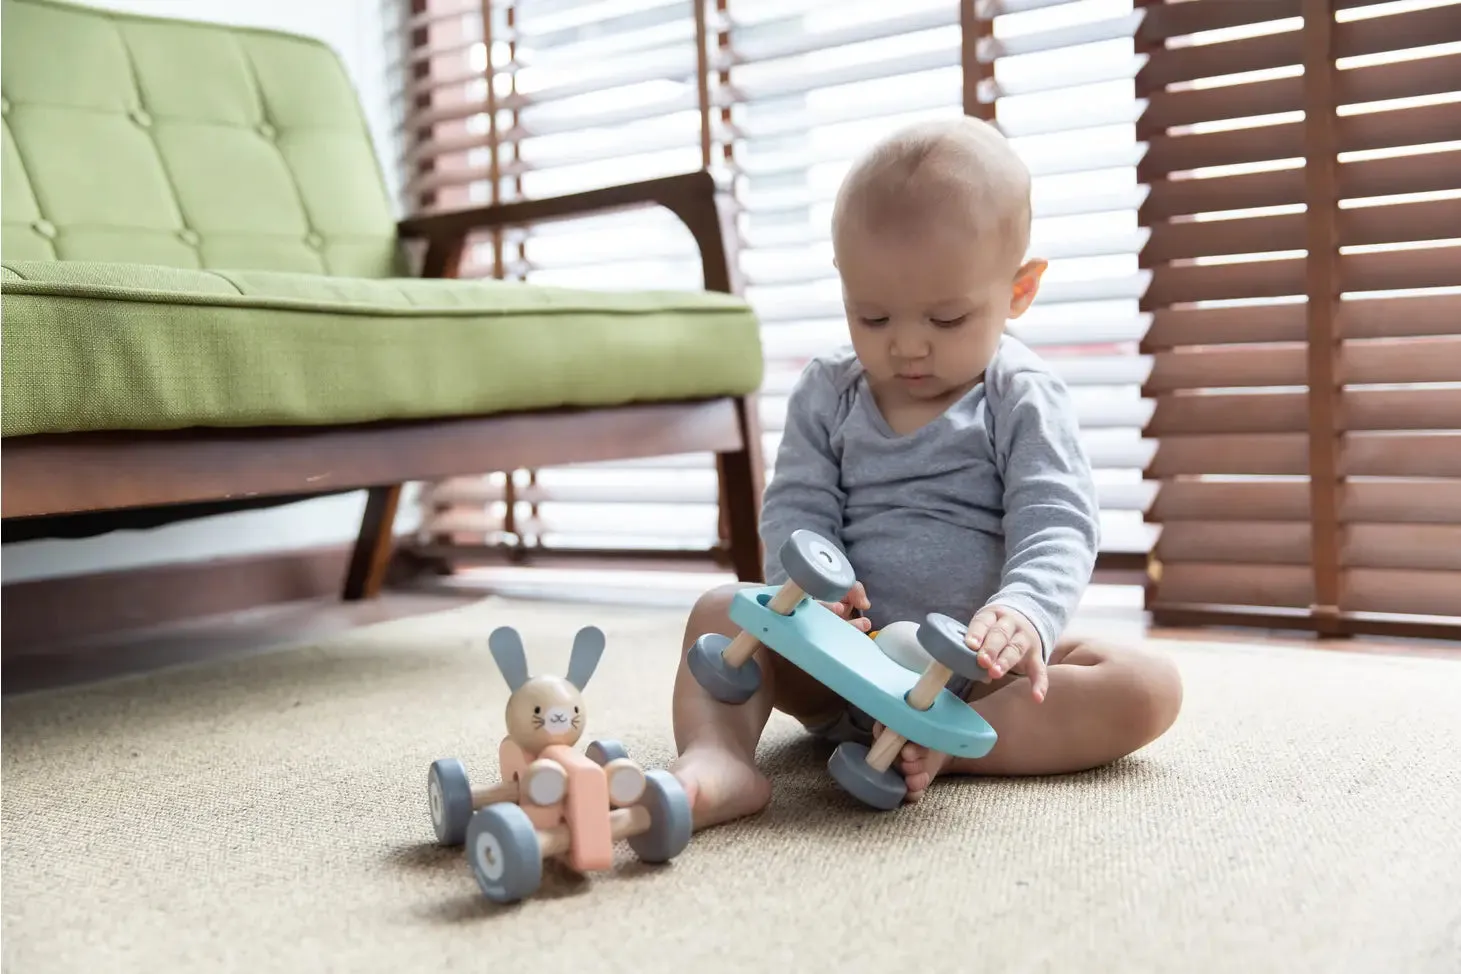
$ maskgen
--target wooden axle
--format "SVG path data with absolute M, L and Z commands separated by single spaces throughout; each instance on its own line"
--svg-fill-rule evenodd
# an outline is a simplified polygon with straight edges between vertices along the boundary
M 518 797 L 518 786 L 516 782 L 502 782 L 492 785 L 471 785 L 472 808 L 476 810 L 500 802 L 516 802 Z
M 952 670 L 937 661 L 932 661 L 904 699 L 914 710 L 925 711 L 931 707 L 952 676 Z M 888 769 L 907 739 L 885 726 L 865 758 L 869 766 L 880 772 Z
M 652 823 L 651 812 L 641 804 L 630 807 L 613 809 L 609 814 L 611 834 L 614 841 L 632 837 L 648 831 Z M 571 833 L 568 824 L 561 824 L 549 829 L 537 831 L 541 856 L 546 859 L 560 856 L 569 852 L 572 846 Z
M 746 663 L 761 645 L 760 641 L 743 629 L 723 652 L 722 656 L 726 664 L 733 668 L 738 668 Z M 774 595 L 768 605 L 770 610 L 784 616 L 789 615 L 806 596 L 804 590 L 789 580 Z

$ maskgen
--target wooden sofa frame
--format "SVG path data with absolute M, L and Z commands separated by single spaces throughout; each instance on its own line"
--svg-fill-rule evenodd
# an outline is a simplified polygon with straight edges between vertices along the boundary
M 3 440 L 3 519 L 32 518 L 236 499 L 366 490 L 368 499 L 343 586 L 344 600 L 370 599 L 380 593 L 395 551 L 393 526 L 404 483 L 514 469 L 713 451 L 719 474 L 723 554 L 740 580 L 761 581 L 761 548 L 758 525 L 764 470 L 755 395 L 696 401 L 623 405 L 611 408 L 543 410 L 441 420 L 338 426 L 87 433 L 14 437 Z M 401 239 L 426 242 L 423 277 L 455 277 L 471 232 L 526 225 L 636 207 L 663 206 L 685 223 L 699 248 L 706 290 L 732 292 L 732 276 L 714 178 L 700 171 L 554 198 L 510 203 L 406 219 L 398 225 Z

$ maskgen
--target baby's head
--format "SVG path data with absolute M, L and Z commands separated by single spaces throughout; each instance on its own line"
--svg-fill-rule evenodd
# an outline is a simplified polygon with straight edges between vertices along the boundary
M 1031 223 L 1029 172 L 1001 134 L 989 124 L 967 117 L 912 124 L 879 142 L 855 163 L 838 192 L 832 222 L 834 253 L 841 279 L 853 347 L 875 387 L 908 399 L 939 400 L 965 391 L 989 365 L 1008 319 L 1021 315 L 1033 300 L 1046 262 L 1026 259 Z

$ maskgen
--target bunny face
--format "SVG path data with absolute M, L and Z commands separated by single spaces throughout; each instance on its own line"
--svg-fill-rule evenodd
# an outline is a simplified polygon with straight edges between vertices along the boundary
M 578 688 L 557 676 L 541 675 L 530 680 L 510 697 L 506 710 L 507 735 L 528 753 L 537 753 L 549 745 L 558 744 L 572 746 L 580 739 L 585 723 L 586 714 Z

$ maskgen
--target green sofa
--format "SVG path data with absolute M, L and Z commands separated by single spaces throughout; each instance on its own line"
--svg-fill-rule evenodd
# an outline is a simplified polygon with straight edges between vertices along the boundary
M 396 220 L 360 107 L 339 58 L 324 44 L 289 34 L 118 14 L 50 0 L 3 0 L 0 113 L 3 117 L 3 279 L 3 512 L 6 523 L 64 535 L 67 519 L 153 511 L 158 518 L 365 488 L 370 498 L 344 592 L 353 599 L 376 592 L 391 554 L 391 525 L 403 482 L 564 463 L 701 451 L 717 453 L 722 484 L 723 557 L 744 578 L 760 577 L 755 520 L 762 477 L 754 399 L 764 368 L 757 320 L 733 294 L 712 177 L 700 172 L 564 197 Z M 453 278 L 469 232 L 635 206 L 667 206 L 688 226 L 701 250 L 705 287 L 697 293 L 602 292 Z M 419 270 L 409 267 L 410 242 L 419 241 Z

